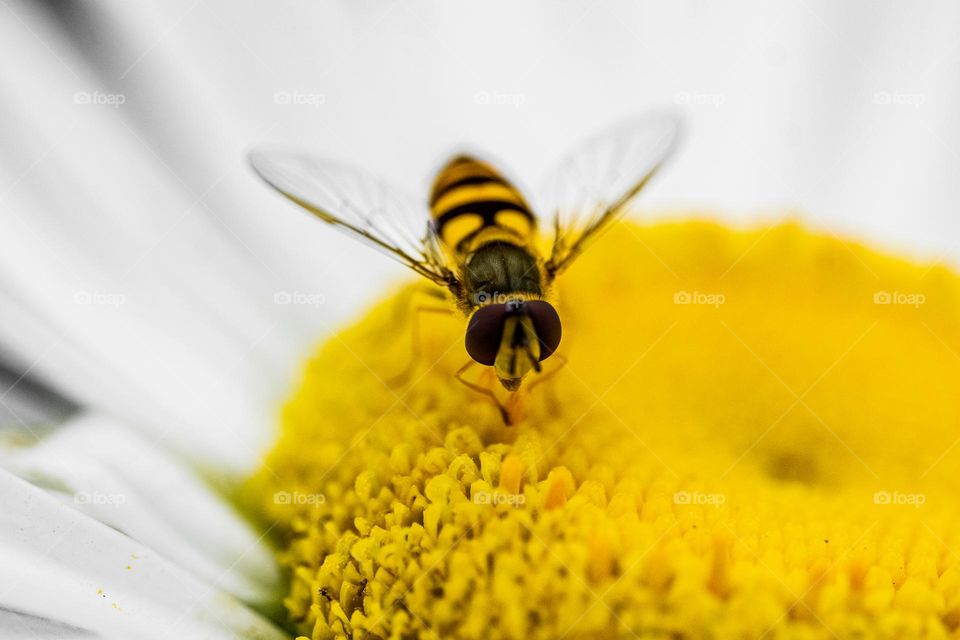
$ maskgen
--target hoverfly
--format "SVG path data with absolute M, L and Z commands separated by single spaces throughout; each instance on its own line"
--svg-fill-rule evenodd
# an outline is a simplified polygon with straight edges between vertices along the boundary
M 541 372 L 541 363 L 556 351 L 561 339 L 561 318 L 548 300 L 553 281 L 620 216 L 676 148 L 681 128 L 675 113 L 648 114 L 597 134 L 568 153 L 548 175 L 541 198 L 532 209 L 523 194 L 491 164 L 469 155 L 456 155 L 437 173 L 427 205 L 365 172 L 324 159 L 297 153 L 254 151 L 249 158 L 255 170 L 273 188 L 325 222 L 377 248 L 447 291 L 467 320 L 465 347 L 472 360 L 457 374 L 458 379 L 477 391 L 484 391 L 459 376 L 473 362 L 493 367 L 502 387 L 514 393 L 530 371 Z M 549 238 L 543 237 L 535 211 L 551 215 Z

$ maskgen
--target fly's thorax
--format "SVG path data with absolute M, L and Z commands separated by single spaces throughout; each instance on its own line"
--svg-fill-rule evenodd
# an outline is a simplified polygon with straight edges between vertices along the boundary
M 514 295 L 521 298 L 530 297 L 541 297 L 544 293 L 542 269 L 539 258 L 527 247 L 503 241 L 498 241 L 483 245 L 466 258 L 461 269 L 461 279 L 465 286 L 469 305 L 474 306 L 497 302 L 504 302 Z

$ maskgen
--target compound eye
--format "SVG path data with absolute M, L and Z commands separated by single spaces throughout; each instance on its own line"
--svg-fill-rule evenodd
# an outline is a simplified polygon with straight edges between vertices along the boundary
M 555 352 L 561 340 L 562 332 L 561 321 L 559 315 L 553 306 L 544 301 L 535 300 L 525 302 L 525 308 L 534 324 L 540 344 L 540 353 L 539 360 L 543 361 Z
M 506 304 L 493 304 L 481 308 L 471 317 L 466 331 L 465 346 L 470 357 L 480 364 L 490 366 L 494 364 L 499 348 L 507 313 Z

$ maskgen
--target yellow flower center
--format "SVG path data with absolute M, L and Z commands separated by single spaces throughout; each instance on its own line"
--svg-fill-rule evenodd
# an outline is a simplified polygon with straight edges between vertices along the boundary
M 960 540 L 957 466 L 960 456 L 960 279 L 944 268 L 917 266 L 790 225 L 739 233 L 707 222 L 638 227 L 624 224 L 607 234 L 562 278 L 557 296 L 567 367 L 522 398 L 523 422 L 506 428 L 491 403 L 454 381 L 453 374 L 465 361 L 462 317 L 423 314 L 420 357 L 411 369 L 413 308 L 424 303 L 413 287 L 384 302 L 354 326 L 328 341 L 310 362 L 286 409 L 278 442 L 250 487 L 260 515 L 278 523 L 291 582 L 285 603 L 296 629 L 312 638 L 428 638 L 799 637 L 948 637 L 960 627 Z M 466 375 L 505 394 L 478 366 Z

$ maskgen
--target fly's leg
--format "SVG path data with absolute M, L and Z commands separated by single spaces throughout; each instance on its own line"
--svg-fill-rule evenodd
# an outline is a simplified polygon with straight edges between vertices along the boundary
M 411 358 L 407 366 L 398 374 L 388 379 L 388 383 L 392 386 L 398 386 L 408 382 L 422 358 L 423 350 L 420 318 L 424 313 L 452 315 L 454 311 L 449 306 L 429 305 L 419 305 L 414 307 L 411 326 L 412 338 Z
M 535 388 L 552 378 L 564 368 L 568 361 L 563 355 L 554 353 L 553 357 L 559 362 L 556 366 L 540 374 L 525 387 L 512 394 L 507 403 L 508 414 L 513 417 L 514 422 L 522 421 L 526 417 L 528 397 Z M 547 388 L 550 397 L 545 404 L 551 409 L 557 406 L 558 400 L 555 395 L 555 389 Z
M 412 364 L 418 363 L 421 359 L 423 355 L 423 348 L 421 328 L 421 320 L 422 314 L 428 313 L 446 315 L 453 315 L 453 311 L 450 307 L 427 305 L 415 306 L 412 324 Z
M 506 407 L 499 401 L 492 389 L 467 380 L 462 375 L 476 362 L 471 359 L 458 370 L 453 376 L 462 384 L 473 391 L 487 397 L 494 405 L 498 410 L 505 425 L 510 426 L 513 424 L 510 414 Z
M 538 386 L 552 378 L 566 366 L 568 362 L 567 358 L 558 353 L 554 353 L 553 356 L 560 364 L 549 371 L 548 371 L 541 374 L 527 386 L 527 391 L 531 391 Z

